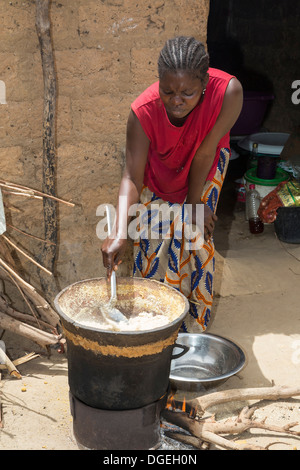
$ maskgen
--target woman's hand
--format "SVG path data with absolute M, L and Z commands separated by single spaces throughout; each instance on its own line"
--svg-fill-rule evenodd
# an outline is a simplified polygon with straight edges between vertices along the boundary
M 115 238 L 107 237 L 104 241 L 101 248 L 103 260 L 103 264 L 107 271 L 107 278 L 110 279 L 113 270 L 117 270 L 118 266 L 122 261 L 126 248 L 127 240 L 123 238 Z
M 215 223 L 218 219 L 218 218 L 210 208 L 205 204 L 204 205 L 204 237 L 206 241 L 210 240 L 210 239 L 213 234 L 214 229 L 215 227 Z
M 203 224 L 204 228 L 204 237 L 205 241 L 209 240 L 213 234 L 214 229 L 215 227 L 215 223 L 218 219 L 218 218 L 211 209 L 207 205 L 203 203 L 198 203 L 203 206 L 204 210 L 203 216 L 204 218 Z M 197 204 L 192 204 L 192 223 L 196 225 L 197 225 L 197 218 L 196 216 L 197 212 L 196 208 Z

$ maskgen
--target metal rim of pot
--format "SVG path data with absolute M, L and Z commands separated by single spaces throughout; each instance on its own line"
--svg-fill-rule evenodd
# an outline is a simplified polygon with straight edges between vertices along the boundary
M 167 290 L 174 291 L 177 296 L 181 297 L 185 304 L 183 313 L 173 320 L 165 325 L 158 327 L 150 329 L 144 330 L 134 330 L 116 331 L 88 326 L 78 322 L 67 315 L 63 311 L 60 305 L 59 301 L 62 296 L 71 288 L 84 283 L 94 282 L 101 281 L 106 278 L 101 277 L 99 278 L 92 278 L 79 281 L 75 282 L 61 290 L 57 295 L 54 300 L 54 304 L 57 311 L 59 315 L 67 322 L 74 327 L 93 332 L 106 333 L 112 335 L 117 335 L 128 336 L 146 334 L 153 333 L 169 328 L 176 325 L 185 318 L 189 309 L 189 303 L 186 297 L 180 292 L 174 288 L 162 282 L 155 280 L 144 278 L 137 278 L 133 277 L 121 278 L 122 279 L 131 279 L 135 281 L 141 282 L 145 282 L 145 281 L 157 284 L 158 285 L 163 285 Z

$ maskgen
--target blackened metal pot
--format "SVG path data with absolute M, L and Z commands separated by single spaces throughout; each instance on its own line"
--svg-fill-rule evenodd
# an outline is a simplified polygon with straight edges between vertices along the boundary
M 168 390 L 170 367 L 173 348 L 182 322 L 188 312 L 189 304 L 187 300 L 180 292 L 160 282 L 141 278 L 119 278 L 117 282 L 118 303 L 116 307 L 129 316 L 130 310 L 136 299 L 144 299 L 148 309 L 153 304 L 154 310 L 158 305 L 172 314 L 169 323 L 158 328 L 135 331 L 110 331 L 83 325 L 75 320 L 83 309 L 94 308 L 97 303 L 108 302 L 110 294 L 106 278 L 97 278 L 78 282 L 67 287 L 58 294 L 54 301 L 57 311 L 60 316 L 67 343 L 68 371 L 68 378 L 71 393 L 85 404 L 100 409 L 121 410 L 139 408 L 159 400 Z

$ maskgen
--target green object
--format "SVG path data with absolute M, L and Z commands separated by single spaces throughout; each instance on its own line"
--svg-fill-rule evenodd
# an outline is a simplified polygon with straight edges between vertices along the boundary
M 289 173 L 280 168 L 277 168 L 275 178 L 271 179 L 264 179 L 258 178 L 256 175 L 257 169 L 258 168 L 254 167 L 246 171 L 245 175 L 244 176 L 246 181 L 247 181 L 254 184 L 265 186 L 276 186 L 283 181 L 288 180 L 290 177 Z

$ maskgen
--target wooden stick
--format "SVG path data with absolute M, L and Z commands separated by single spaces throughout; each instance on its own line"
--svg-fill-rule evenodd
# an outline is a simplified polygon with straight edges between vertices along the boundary
M 17 366 L 25 363 L 35 358 L 40 357 L 40 355 L 34 352 L 29 353 L 13 361 L 14 365 Z
M 17 366 L 25 363 L 35 358 L 40 356 L 40 355 L 33 352 L 12 361 L 15 367 L 16 366 Z M 0 364 L 0 368 L 1 370 L 6 369 L 6 365 L 4 364 Z
M 2 185 L 8 189 L 17 190 L 19 194 L 20 193 L 25 193 L 30 195 L 34 195 L 34 191 L 30 188 L 25 188 L 19 185 L 12 183 L 6 182 L 8 183 L 0 183 L 0 185 Z
M 7 237 L 7 236 L 3 235 L 2 236 L 10 245 L 28 259 L 34 264 L 47 273 L 52 276 L 52 272 L 47 269 L 43 266 L 41 265 L 37 262 L 31 257 L 27 254 L 15 244 Z
M 65 204 L 74 208 L 75 204 L 69 201 L 64 200 L 55 196 L 30 188 L 25 186 L 9 182 L 7 182 L 4 180 L 0 180 L 0 186 L 6 187 L 10 187 L 13 189 L 25 190 L 34 192 L 33 193 L 33 194 L 38 195 L 42 197 L 46 197 L 57 201 Z
M 25 337 L 37 343 L 42 346 L 46 346 L 56 344 L 60 342 L 62 335 L 57 335 L 51 334 L 19 321 L 12 318 L 5 314 L 0 311 L 0 323 L 2 329 L 7 329 L 15 333 Z
M 10 210 L 10 212 L 15 212 L 20 213 L 25 212 L 19 208 L 18 208 L 13 205 L 12 205 L 7 199 L 3 201 L 3 203 L 4 207 Z
M 21 230 L 14 226 L 7 223 L 6 225 L 19 233 L 20 233 L 30 238 L 32 238 L 38 241 L 45 243 L 53 244 L 52 242 L 45 240 L 41 238 L 28 233 Z
M 163 410 L 163 417 L 168 421 L 190 432 L 194 436 L 201 440 L 229 449 L 234 450 L 265 450 L 265 448 L 248 444 L 242 444 L 236 443 L 225 438 L 219 435 L 218 431 L 215 429 L 214 425 L 218 425 L 219 423 L 212 422 L 204 420 L 199 421 L 195 419 L 190 419 L 185 413 L 181 412 L 175 412 L 167 410 Z M 226 428 L 226 434 L 239 433 L 235 428 L 232 433 L 231 425 Z
M 16 280 L 14 279 L 12 275 L 3 269 L 3 266 L 2 269 L 6 274 L 7 276 L 16 287 L 20 293 L 25 302 L 32 314 L 36 321 L 38 327 L 40 327 L 40 320 L 37 316 L 37 314 L 33 307 L 20 286 Z M 7 305 L 4 307 L 5 313 L 6 313 L 10 314 L 9 309 Z
M 56 75 L 55 71 L 51 32 L 50 9 L 50 0 L 36 0 L 36 28 L 39 41 L 41 54 L 44 85 L 44 101 L 43 124 L 43 182 L 42 186 L 43 192 L 55 197 L 56 193 L 56 106 Z M 52 245 L 44 245 L 42 250 L 41 259 L 43 265 L 54 271 L 57 252 L 58 225 L 57 210 L 57 202 L 53 199 L 45 198 L 43 202 L 44 222 L 45 239 L 55 243 Z M 43 277 L 39 272 L 42 287 L 48 298 L 53 294 L 53 286 L 49 279 Z
M 56 327 L 59 321 L 59 317 L 57 313 L 53 310 L 46 300 L 39 294 L 33 286 L 29 284 L 20 276 L 6 263 L 0 257 L 0 266 L 7 272 L 12 275 L 13 279 L 20 284 L 20 285 L 30 299 L 34 303 L 35 307 L 39 312 L 45 319 L 47 321 L 52 325 Z
M 267 450 L 268 447 L 260 447 L 250 444 L 244 444 L 231 441 L 224 437 L 224 435 L 239 434 L 253 428 L 273 431 L 295 436 L 300 436 L 300 431 L 294 431 L 290 429 L 300 423 L 290 423 L 283 426 L 279 426 L 265 423 L 265 420 L 257 421 L 251 419 L 254 412 L 255 408 L 244 407 L 237 418 L 231 418 L 226 420 L 217 422 L 214 416 L 204 419 L 191 419 L 186 413 L 179 411 L 172 411 L 165 409 L 162 413 L 162 417 L 171 423 L 188 431 L 195 437 L 201 440 L 212 443 L 225 449 L 238 450 Z M 186 404 L 190 406 L 197 406 L 197 412 L 203 414 L 207 408 L 228 402 L 251 400 L 275 400 L 300 396 L 300 387 L 278 387 L 273 387 L 240 389 L 228 390 L 205 395 L 194 400 L 188 401 Z
M 265 450 L 267 449 L 263 447 L 250 444 L 236 443 L 214 433 L 209 431 L 205 431 L 203 434 L 203 439 L 207 440 L 206 441 L 229 450 Z
M 17 273 L 4 261 L 0 258 L 0 265 L 2 265 L 3 266 L 5 270 L 7 270 L 21 285 L 26 286 L 27 289 L 33 291 L 35 290 L 34 287 L 24 281 L 21 276 Z
M 3 428 L 2 412 L 2 405 L 0 401 L 0 429 Z M 0 375 L 0 379 L 1 381 L 1 377 Z
M 5 194 L 18 196 L 25 197 L 33 198 L 41 200 L 44 199 L 40 196 L 39 196 L 32 194 L 19 192 L 13 191 L 9 190 L 11 191 L 4 190 L 3 193 Z
M 203 450 L 204 450 L 204 442 L 199 439 L 193 436 L 176 432 L 172 431 L 165 431 L 164 433 L 166 436 L 178 441 L 184 444 L 190 445 L 198 449 Z
M 291 387 L 273 386 L 275 387 L 254 388 L 236 389 L 217 392 L 208 394 L 186 402 L 191 406 L 197 406 L 198 410 L 203 412 L 209 407 L 228 402 L 254 400 L 274 400 L 296 396 L 300 396 L 300 386 L 296 387 Z
M 53 329 L 53 326 L 46 322 L 45 322 L 37 317 L 34 311 L 31 309 L 33 315 L 28 314 L 18 311 L 7 303 L 0 295 L 0 310 L 4 313 L 14 318 L 23 322 L 32 324 L 32 326 L 36 326 L 40 329 Z M 23 294 L 22 289 L 21 292 Z
M 0 349 L 0 357 L 1 363 L 3 363 L 6 367 L 11 375 L 19 379 L 21 379 L 21 375 L 13 363 L 8 357 L 1 347 Z
M 0 238 L 0 257 L 12 267 L 15 269 L 16 269 L 16 264 L 11 252 L 10 248 L 1 235 Z

